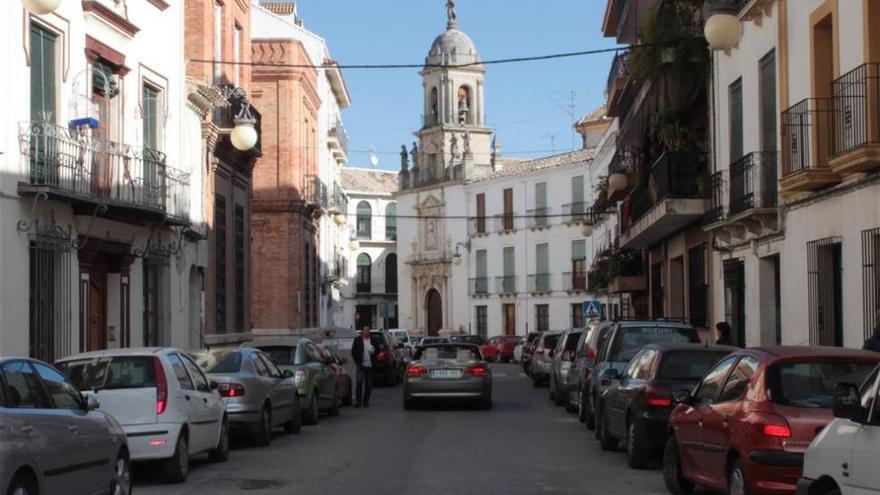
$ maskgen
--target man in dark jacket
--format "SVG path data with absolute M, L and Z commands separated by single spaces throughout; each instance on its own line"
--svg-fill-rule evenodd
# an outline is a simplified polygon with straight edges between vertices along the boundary
M 731 336 L 732 332 L 731 326 L 725 321 L 722 321 L 716 324 L 716 345 L 733 345 Z
M 352 361 L 355 365 L 357 369 L 356 376 L 355 407 L 369 407 L 369 403 L 371 394 L 373 358 L 375 350 L 371 337 L 371 331 L 369 326 L 363 326 L 361 335 L 354 340 L 351 351 L 352 355 Z
M 880 307 L 875 312 L 875 325 L 873 333 L 871 337 L 865 341 L 863 348 L 865 350 L 869 350 L 877 352 L 880 352 Z

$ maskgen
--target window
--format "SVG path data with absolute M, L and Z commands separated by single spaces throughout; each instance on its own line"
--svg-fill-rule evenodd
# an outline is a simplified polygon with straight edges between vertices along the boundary
M 645 380 L 650 379 L 653 368 L 654 359 L 656 356 L 656 351 L 645 349 L 636 354 L 631 360 L 623 375 L 630 379 L 639 380 Z
M 159 106 L 160 91 L 156 88 L 144 83 L 142 91 L 143 125 L 143 145 L 145 149 L 156 150 L 159 148 Z
M 397 227 L 396 210 L 397 204 L 393 202 L 387 204 L 385 214 L 386 229 L 385 234 L 386 240 L 391 241 L 395 241 L 397 238 Z
M 476 253 L 476 276 L 474 288 L 474 294 L 488 294 L 487 259 L 487 250 L 478 250 Z
M 584 176 L 575 176 L 571 178 L 571 212 L 572 217 L 571 220 L 578 220 L 577 216 L 583 215 L 585 212 L 585 205 L 584 201 L 585 197 L 584 192 Z
M 255 357 L 262 361 L 268 370 L 271 377 L 278 378 L 283 378 L 283 376 L 279 369 L 278 369 L 266 355 L 262 354 L 255 354 Z
M 41 378 L 55 407 L 59 409 L 66 409 L 77 410 L 82 409 L 83 403 L 82 397 L 76 389 L 63 375 L 53 368 L 41 363 L 34 363 L 34 367 Z
M 757 370 L 759 363 L 755 358 L 748 356 L 741 359 L 729 376 L 719 399 L 719 402 L 724 402 L 736 400 L 740 398 L 746 390 L 751 379 Z
M 397 263 L 397 258 L 396 254 L 392 253 L 387 255 L 385 261 L 385 292 L 389 294 L 396 294 L 398 290 Z
M 165 299 L 168 292 L 168 275 L 169 257 L 151 254 L 144 258 L 142 263 L 143 275 L 143 298 L 144 310 L 143 345 L 157 347 L 163 344 L 166 336 L 165 327 L 167 305 Z
M 707 327 L 708 297 L 708 286 L 706 278 L 706 245 L 702 244 L 688 250 L 688 260 L 689 268 L 688 272 L 689 288 L 689 319 L 691 324 L 698 327 Z
M 222 65 L 218 62 L 223 60 L 223 7 L 220 3 L 215 3 L 214 8 L 214 29 L 213 38 L 214 58 L 215 62 L 213 67 L 214 71 L 214 79 L 215 83 L 220 83 L 222 78 Z
M 358 293 L 366 294 L 371 292 L 371 269 L 372 261 L 369 255 L 362 253 L 357 257 L 357 285 L 356 289 Z
M 712 403 L 716 401 L 721 390 L 728 373 L 735 363 L 739 358 L 739 356 L 730 356 L 719 363 L 705 376 L 698 387 L 694 397 L 697 402 L 705 402 Z
M 582 306 L 580 303 L 571 303 L 571 324 L 572 328 L 583 328 L 585 324 L 584 314 Z
M 533 213 L 534 217 L 533 220 L 535 226 L 546 226 L 548 223 L 547 192 L 547 182 L 540 182 L 535 184 L 535 209 Z
M 535 306 L 536 330 L 539 332 L 544 332 L 549 331 L 549 305 L 545 304 L 540 304 Z
M 571 248 L 571 264 L 572 270 L 571 277 L 571 289 L 576 290 L 586 290 L 587 286 L 586 251 L 586 245 L 584 240 L 572 241 Z
M 192 380 L 187 372 L 184 364 L 178 354 L 173 353 L 167 354 L 167 358 L 182 389 L 189 390 L 194 390 L 194 386 Z
M 862 231 L 863 297 L 864 329 L 864 338 L 870 338 L 874 330 L 880 323 L 880 228 Z
M 225 333 L 227 330 L 226 307 L 227 301 L 227 260 L 226 243 L 227 239 L 226 224 L 227 215 L 226 208 L 226 199 L 220 195 L 215 195 L 215 217 L 214 221 L 215 235 L 215 302 L 216 320 L 215 324 L 217 333 Z
M 660 318 L 664 317 L 664 299 L 663 276 L 663 262 L 652 264 L 651 269 L 651 311 L 654 318 Z
M 269 377 L 270 375 L 269 369 L 266 364 L 266 363 L 261 360 L 258 355 L 254 355 L 251 357 L 251 361 L 258 374 L 265 377 Z
M 188 373 L 195 384 L 196 390 L 203 392 L 209 392 L 210 388 L 209 383 L 199 367 L 186 355 L 181 355 L 180 357 Z
M 234 213 L 234 250 L 235 304 L 235 328 L 240 332 L 245 330 L 245 270 L 244 266 L 245 260 L 245 216 L 243 206 L 236 203 Z
M 476 212 L 476 232 L 479 234 L 486 234 L 486 216 L 485 193 L 480 193 L 476 195 L 477 214 Z
M 774 404 L 803 408 L 832 408 L 834 389 L 838 383 L 862 384 L 875 367 L 875 363 L 857 362 L 825 361 L 819 360 L 804 362 L 784 362 L 772 365 L 766 372 L 766 382 L 769 389 L 768 395 Z
M 478 335 L 485 339 L 488 333 L 488 324 L 487 319 L 488 317 L 487 306 L 476 306 L 476 329 Z
M 843 346 L 842 277 L 842 246 L 837 238 L 826 238 L 807 243 L 808 271 L 808 306 L 810 313 L 809 321 L 810 331 L 810 345 Z
M 438 91 L 436 87 L 432 87 L 430 94 L 430 125 L 437 125 L 439 122 L 439 104 Z
M 30 357 L 53 363 L 57 357 L 71 353 L 70 328 L 71 295 L 70 290 L 70 254 L 66 244 L 51 236 L 37 236 L 29 244 L 29 333 Z
M 504 294 L 511 294 L 516 292 L 515 258 L 515 247 L 505 247 L 503 250 L 503 272 L 504 274 L 502 282 L 502 289 Z
M 777 151 L 778 144 L 777 119 L 778 114 L 777 105 L 776 62 L 775 49 L 766 54 L 759 62 L 760 121 L 761 151 Z M 775 174 L 775 161 L 774 163 L 774 176 Z
M 742 79 L 738 79 L 729 86 L 729 127 L 730 142 L 729 159 L 730 163 L 734 163 L 742 157 L 744 153 L 743 148 L 743 110 L 742 87 Z
M 39 379 L 30 365 L 24 361 L 14 361 L 3 365 L 3 374 L 5 389 L 5 407 L 10 408 L 46 408 L 50 407 L 48 400 L 45 396 Z
M 233 29 L 233 60 L 236 64 L 233 66 L 234 74 L 234 84 L 236 87 L 240 86 L 241 65 L 240 64 L 242 56 L 242 29 L 238 24 L 234 24 Z
M 549 244 L 544 243 L 536 245 L 536 273 L 534 289 L 539 292 L 548 292 L 550 288 L 549 249 Z
M 57 90 L 56 83 L 56 48 L 57 36 L 31 22 L 30 33 L 30 51 L 31 61 L 30 74 L 31 92 L 30 97 L 31 111 L 30 115 L 32 121 L 39 122 L 54 123 L 57 114 L 56 107 Z
M 509 188 L 504 190 L 503 195 L 503 230 L 514 230 L 513 197 L 513 189 Z
M 370 204 L 365 201 L 361 201 L 357 207 L 357 239 L 371 239 L 372 210 Z

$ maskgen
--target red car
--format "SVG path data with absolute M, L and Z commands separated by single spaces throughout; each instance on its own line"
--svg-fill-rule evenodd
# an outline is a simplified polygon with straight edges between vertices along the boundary
M 674 392 L 674 400 L 679 403 L 670 416 L 670 433 L 665 447 L 663 463 L 664 478 L 669 491 L 674 494 L 688 493 L 697 484 L 734 495 L 794 494 L 803 466 L 804 453 L 813 439 L 832 419 L 833 391 L 838 382 L 861 383 L 880 360 L 880 354 L 865 351 L 824 347 L 770 347 L 740 350 L 723 359 L 706 374 L 692 393 L 682 390 Z
M 515 347 L 522 341 L 521 337 L 511 336 L 497 336 L 489 339 L 487 343 L 481 346 L 480 350 L 485 360 L 489 361 L 508 362 L 513 360 L 514 352 Z

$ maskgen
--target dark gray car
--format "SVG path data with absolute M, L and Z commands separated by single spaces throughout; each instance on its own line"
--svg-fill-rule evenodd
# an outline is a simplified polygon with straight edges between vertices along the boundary
M 578 413 L 579 420 L 584 423 L 588 429 L 592 430 L 595 425 L 595 418 L 588 399 L 589 381 L 598 352 L 608 335 L 612 322 L 595 320 L 588 323 L 578 342 L 575 353 L 575 359 L 572 364 L 572 368 L 570 372 L 571 385 L 569 400 Z
M 0 493 L 16 495 L 56 494 L 93 494 L 98 493 L 129 494 L 131 490 L 128 449 L 125 432 L 115 419 L 103 412 L 97 411 L 98 403 L 94 396 L 83 396 L 65 376 L 52 366 L 38 360 L 12 358 L 0 360 L 0 464 Z
M 569 391 L 571 387 L 571 370 L 575 355 L 577 344 L 582 334 L 582 330 L 578 329 L 575 329 L 564 332 L 561 336 L 558 341 L 552 357 L 552 367 L 549 380 L 549 392 L 550 398 L 556 406 L 560 407 L 565 406 L 567 411 L 572 413 L 576 411 L 571 405 L 568 399 Z
M 404 409 L 411 409 L 417 401 L 434 400 L 464 400 L 476 402 L 484 409 L 490 409 L 492 405 L 492 375 L 477 346 L 472 344 L 436 344 L 418 348 L 413 360 L 407 368 L 404 379 L 403 394 Z

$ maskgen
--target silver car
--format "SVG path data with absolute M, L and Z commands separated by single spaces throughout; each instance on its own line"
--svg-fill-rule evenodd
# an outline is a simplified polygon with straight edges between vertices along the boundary
M 129 457 L 125 432 L 113 417 L 97 410 L 98 404 L 94 397 L 82 395 L 57 369 L 43 362 L 30 359 L 10 358 L 0 360 L 0 483 L 0 493 L 15 495 L 56 494 L 104 494 L 108 492 L 115 495 L 131 493 Z
M 416 405 L 416 401 L 427 400 L 462 400 L 475 401 L 484 409 L 490 409 L 492 405 L 492 374 L 477 346 L 472 344 L 436 344 L 418 348 L 413 360 L 407 368 L 404 379 L 403 394 L 403 409 L 411 409 Z
M 540 334 L 540 337 L 536 340 L 535 347 L 530 360 L 530 375 L 533 381 L 534 387 L 539 387 L 548 381 L 552 370 L 552 360 L 554 351 L 562 332 L 545 332 Z
M 576 377 L 571 376 L 572 365 L 575 358 L 575 351 L 582 332 L 579 328 L 564 332 L 558 340 L 552 359 L 552 367 L 549 380 L 550 398 L 556 406 L 565 406 L 567 411 L 571 413 L 577 412 L 569 401 L 568 396 L 573 384 L 576 384 Z
M 288 369 L 282 373 L 263 352 L 251 348 L 201 351 L 192 355 L 210 379 L 218 384 L 218 391 L 226 404 L 226 409 L 230 428 L 246 429 L 253 432 L 253 439 L 257 445 L 265 446 L 271 443 L 273 427 L 281 426 L 289 435 L 300 432 L 302 417 L 296 387 L 293 381 L 293 372 Z

